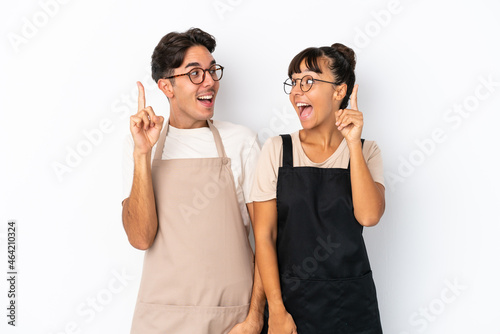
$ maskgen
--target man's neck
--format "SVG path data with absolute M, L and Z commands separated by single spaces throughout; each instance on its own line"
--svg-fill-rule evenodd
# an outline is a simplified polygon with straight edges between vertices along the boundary
M 170 112 L 169 125 L 179 129 L 193 129 L 197 128 L 208 127 L 207 120 L 197 120 L 187 117 L 181 117 L 174 115 L 176 114 L 171 111 Z

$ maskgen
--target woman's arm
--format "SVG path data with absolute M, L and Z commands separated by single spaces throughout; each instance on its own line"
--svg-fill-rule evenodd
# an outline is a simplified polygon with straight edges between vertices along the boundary
M 269 311 L 269 328 L 271 333 L 296 333 L 296 327 L 291 316 L 286 310 L 282 299 L 279 276 L 276 247 L 277 231 L 277 212 L 276 199 L 263 202 L 254 202 L 255 229 L 254 233 L 256 242 L 256 261 L 268 303 Z
M 259 334 L 262 330 L 264 321 L 265 296 L 259 271 L 256 263 L 254 260 L 254 278 L 251 298 L 249 310 L 248 314 L 244 322 L 238 324 L 234 327 L 231 330 L 228 334 L 251 333 Z M 246 204 L 247 208 L 254 231 L 255 231 L 255 226 L 254 207 L 253 202 Z
M 379 183 L 374 182 L 363 155 L 362 150 L 361 141 L 357 144 L 349 144 L 350 156 L 350 162 L 351 184 L 354 210 L 354 214 L 358 222 L 364 226 L 374 226 L 380 221 L 385 209 L 385 187 Z
M 354 214 L 358 222 L 364 226 L 372 226 L 377 224 L 385 211 L 385 188 L 380 184 L 374 182 L 362 153 L 361 133 L 363 126 L 363 114 L 358 110 L 357 101 L 357 97 L 358 85 L 355 85 L 350 99 L 351 109 L 342 109 L 336 112 L 336 125 L 346 140 L 350 153 L 350 167 Z

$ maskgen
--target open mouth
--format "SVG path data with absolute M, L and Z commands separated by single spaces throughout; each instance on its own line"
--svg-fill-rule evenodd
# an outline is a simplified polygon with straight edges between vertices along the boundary
M 213 105 L 214 101 L 214 94 L 207 94 L 205 95 L 201 95 L 197 97 L 198 101 L 200 101 L 201 104 L 207 107 L 211 107 Z
M 299 115 L 300 119 L 305 119 L 310 116 L 313 110 L 312 106 L 308 104 L 304 103 L 298 103 L 296 104 L 297 106 L 299 111 Z

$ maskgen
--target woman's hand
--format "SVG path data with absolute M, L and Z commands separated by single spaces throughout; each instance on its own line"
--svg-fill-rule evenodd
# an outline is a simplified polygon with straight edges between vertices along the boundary
M 270 312 L 269 319 L 268 328 L 269 326 L 268 334 L 297 334 L 297 328 L 293 319 L 291 315 L 285 310 L 278 313 L 274 313 Z
M 336 125 L 343 136 L 346 140 L 348 144 L 356 143 L 360 141 L 363 125 L 363 114 L 358 110 L 357 101 L 357 97 L 358 85 L 355 85 L 350 99 L 351 109 L 342 109 L 338 110 L 335 114 L 336 118 Z

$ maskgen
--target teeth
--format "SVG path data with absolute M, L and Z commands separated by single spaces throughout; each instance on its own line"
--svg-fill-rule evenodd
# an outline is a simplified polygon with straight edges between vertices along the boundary
M 207 96 L 201 96 L 197 98 L 200 99 L 206 99 L 206 100 L 214 98 L 213 97 L 213 95 L 209 95 Z
M 296 103 L 297 107 L 303 107 L 310 106 L 308 104 L 304 103 L 297 103 L 297 105 Z

